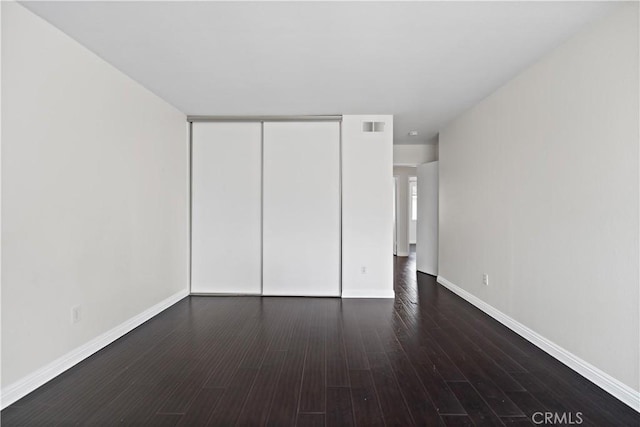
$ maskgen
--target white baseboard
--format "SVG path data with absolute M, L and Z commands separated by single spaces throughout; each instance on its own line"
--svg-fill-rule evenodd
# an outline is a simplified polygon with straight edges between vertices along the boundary
M 438 276 L 436 281 L 481 310 L 521 336 L 555 358 L 603 389 L 636 411 L 640 412 L 640 392 L 635 390 L 596 367 L 563 348 L 505 314 L 441 276 Z
M 392 289 L 387 291 L 375 290 L 368 290 L 359 290 L 347 291 L 343 290 L 342 294 L 342 298 L 395 298 L 395 293 Z
M 66 354 L 34 372 L 6 387 L 1 389 L 0 406 L 3 409 L 15 402 L 93 354 L 116 340 L 187 296 L 189 292 L 185 289 L 169 297 L 141 313 Z
M 397 251 L 396 256 L 401 257 L 407 257 L 409 256 L 409 252 L 398 252 Z

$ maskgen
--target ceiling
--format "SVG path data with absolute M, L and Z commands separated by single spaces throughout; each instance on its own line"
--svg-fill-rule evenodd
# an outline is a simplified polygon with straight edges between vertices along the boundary
M 608 2 L 152 2 L 21 2 L 25 6 L 188 115 L 385 114 L 394 114 L 394 143 L 399 144 L 434 142 L 433 137 L 450 121 L 512 78 L 519 72 L 589 23 L 609 13 L 617 4 Z M 410 137 L 408 132 L 418 130 L 418 136 Z

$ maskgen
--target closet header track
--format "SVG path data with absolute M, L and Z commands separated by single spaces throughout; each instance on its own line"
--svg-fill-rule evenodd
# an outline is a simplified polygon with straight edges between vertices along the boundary
M 313 115 L 269 116 L 204 116 L 194 115 L 192 116 L 187 116 L 187 121 L 190 122 L 290 122 L 313 121 L 342 121 L 342 115 Z

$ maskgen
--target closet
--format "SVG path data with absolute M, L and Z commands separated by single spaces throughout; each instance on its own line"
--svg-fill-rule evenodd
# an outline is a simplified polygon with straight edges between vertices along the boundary
M 315 120 L 197 121 L 191 124 L 191 186 L 192 190 L 191 253 L 191 292 L 195 294 L 244 294 L 322 296 L 340 296 L 341 241 L 340 178 L 340 120 Z

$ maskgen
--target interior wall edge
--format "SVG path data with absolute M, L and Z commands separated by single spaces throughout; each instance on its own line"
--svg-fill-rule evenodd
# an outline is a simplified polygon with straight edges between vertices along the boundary
M 437 282 L 479 309 L 565 365 L 581 375 L 636 411 L 640 412 L 640 391 L 635 390 L 598 368 L 526 326 L 445 278 L 438 274 Z

